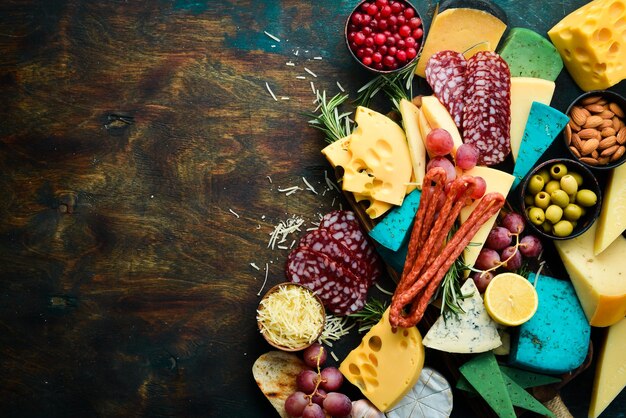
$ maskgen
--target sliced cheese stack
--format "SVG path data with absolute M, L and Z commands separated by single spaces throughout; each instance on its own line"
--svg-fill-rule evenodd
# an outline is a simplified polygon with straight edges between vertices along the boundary
M 424 349 L 421 336 L 416 327 L 392 330 L 389 320 L 389 310 L 387 309 L 382 318 L 363 338 L 359 346 L 350 352 L 341 364 L 339 369 L 346 379 L 359 388 L 363 394 L 381 411 L 386 411 L 395 405 L 411 390 L 418 380 L 424 363 Z
M 626 255 L 626 239 L 621 235 L 599 255 L 594 256 L 594 242 L 597 226 L 597 221 L 584 233 L 578 237 L 569 240 L 555 241 L 555 245 L 570 277 L 590 325 L 598 327 L 604 327 L 612 325 L 620 321 L 626 314 L 626 263 L 624 259 Z
M 612 170 L 605 190 L 601 212 L 597 223 L 597 227 L 594 244 L 594 254 L 598 255 L 601 253 L 626 230 L 626 164 L 622 164 Z

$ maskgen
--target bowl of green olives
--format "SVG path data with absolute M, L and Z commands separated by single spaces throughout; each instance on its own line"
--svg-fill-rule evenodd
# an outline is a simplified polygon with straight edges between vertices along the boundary
M 546 161 L 537 166 L 527 175 L 522 184 L 522 207 L 527 223 L 538 235 L 555 240 L 571 239 L 580 235 L 588 229 L 598 217 L 601 209 L 601 189 L 597 179 L 590 170 L 581 163 L 570 159 L 561 158 Z

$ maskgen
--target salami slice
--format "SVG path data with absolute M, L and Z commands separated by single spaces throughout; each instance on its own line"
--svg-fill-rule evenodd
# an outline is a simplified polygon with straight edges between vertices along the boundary
M 481 51 L 468 60 L 466 72 L 466 99 L 464 107 L 462 124 L 463 132 L 463 142 L 474 145 L 479 151 L 478 165 L 493 165 L 503 162 L 510 152 L 510 124 L 511 120 L 510 107 L 510 71 L 507 64 L 498 54 L 488 51 Z
M 337 264 L 325 254 L 317 252 L 305 246 L 299 246 L 290 253 L 287 260 L 286 272 L 289 280 L 294 283 L 298 283 L 310 289 L 318 295 L 327 309 L 335 315 L 347 315 L 362 309 L 365 305 L 369 285 L 364 281 L 360 281 L 347 269 Z
M 434 53 L 428 61 L 425 71 L 426 80 L 431 87 L 434 94 L 448 110 L 458 128 L 462 127 L 463 110 L 465 101 L 465 92 L 466 86 L 465 75 L 467 66 L 467 62 L 462 53 L 449 50 L 445 50 Z
M 328 256 L 339 265 L 349 270 L 361 281 L 371 282 L 372 278 L 372 271 L 369 265 L 362 259 L 355 257 L 353 254 L 343 242 L 335 239 L 327 229 L 317 229 L 309 232 L 301 238 L 299 245 L 307 246 L 314 251 L 322 253 Z
M 325 215 L 322 219 L 319 228 L 328 230 L 331 234 L 333 238 L 344 243 L 356 258 L 363 260 L 371 268 L 370 282 L 373 282 L 379 278 L 382 273 L 382 266 L 381 261 L 373 246 L 368 240 L 353 212 L 351 211 L 336 210 Z

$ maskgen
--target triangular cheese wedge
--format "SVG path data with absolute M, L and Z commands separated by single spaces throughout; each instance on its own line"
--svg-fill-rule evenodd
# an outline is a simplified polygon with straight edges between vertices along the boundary
M 597 227 L 594 244 L 594 255 L 599 255 L 626 230 L 626 163 L 613 169 L 606 187 L 601 213 L 597 223 Z
M 480 295 L 472 279 L 467 279 L 460 291 L 467 297 L 460 302 L 460 307 L 465 311 L 457 316 L 451 314 L 444 320 L 443 316 L 439 317 L 423 339 L 424 346 L 442 351 L 454 353 L 479 353 L 491 350 L 498 347 L 502 344 L 498 333 L 496 324 L 487 313 Z

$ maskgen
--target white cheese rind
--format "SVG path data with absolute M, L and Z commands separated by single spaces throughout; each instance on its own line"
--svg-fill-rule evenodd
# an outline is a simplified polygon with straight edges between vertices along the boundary
M 430 368 L 423 368 L 418 381 L 406 396 L 399 401 L 392 409 L 386 412 L 387 418 L 448 418 L 452 412 L 453 404 L 453 398 L 450 386 L 446 379 L 441 374 Z

